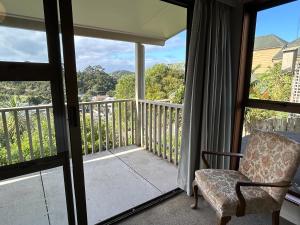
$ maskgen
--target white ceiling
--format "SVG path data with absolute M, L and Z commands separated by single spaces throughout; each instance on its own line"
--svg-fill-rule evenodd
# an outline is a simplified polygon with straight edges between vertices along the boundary
M 162 45 L 168 39 L 186 28 L 186 9 L 181 7 L 166 3 L 159 0 L 73 0 L 73 13 L 75 30 L 75 34 L 87 36 L 98 37 L 121 40 Z M 43 20 L 43 11 L 42 0 L 1 0 L 4 10 L 2 14 L 6 14 L 3 24 L 14 26 L 14 19 L 18 18 L 19 28 L 21 19 L 23 24 L 30 23 Z M 23 19 L 27 19 L 27 22 L 25 23 Z M 1 6 L 0 13 L 1 14 Z

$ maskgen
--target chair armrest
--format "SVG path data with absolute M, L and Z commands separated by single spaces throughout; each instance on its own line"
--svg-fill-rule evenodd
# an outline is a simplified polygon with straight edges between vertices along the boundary
M 205 156 L 206 155 L 214 155 L 219 156 L 234 157 L 238 157 L 239 159 L 243 157 L 243 154 L 239 153 L 235 153 L 223 152 L 216 152 L 206 151 L 202 151 L 202 159 L 204 163 L 207 167 L 207 168 L 211 168 Z
M 245 214 L 246 202 L 244 197 L 241 191 L 241 187 L 243 186 L 248 187 L 250 186 L 255 187 L 271 187 L 286 188 L 291 186 L 291 182 L 284 182 L 286 181 L 271 183 L 265 183 L 246 181 L 238 181 L 235 186 L 236 194 L 238 198 L 238 203 L 237 207 L 236 216 L 244 216 Z

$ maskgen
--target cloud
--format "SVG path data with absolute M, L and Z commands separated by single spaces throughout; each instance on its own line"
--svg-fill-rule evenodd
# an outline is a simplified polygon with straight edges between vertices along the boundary
M 111 71 L 124 69 L 134 71 L 135 56 L 133 43 L 117 41 L 101 39 L 81 37 L 75 37 L 75 47 L 76 55 L 77 67 L 80 71 L 89 65 L 100 65 L 106 69 L 106 71 L 111 72 Z
M 126 70 L 135 71 L 135 47 L 134 43 L 101 39 L 76 36 L 75 39 L 75 46 L 77 70 L 82 70 L 89 65 L 101 65 L 108 73 L 116 70 Z M 17 29 L 4 27 L 0 27 L 0 60 L 5 61 L 17 61 L 48 62 L 46 37 L 45 32 Z M 181 32 L 181 33 L 168 40 L 165 46 L 160 46 L 146 45 L 145 50 L 145 54 L 146 68 L 157 63 L 170 63 L 183 62 L 185 58 L 185 32 Z
M 46 37 L 45 33 L 41 32 L 17 29 L 4 27 L 0 27 L 0 34 L 1 32 L 0 41 L 0 60 L 5 61 L 17 61 L 21 62 L 25 61 L 38 62 L 48 62 L 47 48 Z

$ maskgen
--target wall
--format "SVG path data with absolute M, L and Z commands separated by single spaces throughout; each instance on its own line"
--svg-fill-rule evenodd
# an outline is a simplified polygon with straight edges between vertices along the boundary
M 253 58 L 252 69 L 259 65 L 261 66 L 259 68 L 254 71 L 257 73 L 264 73 L 268 68 L 273 66 L 273 62 L 272 60 L 275 55 L 282 49 L 280 48 L 275 48 L 271 49 L 267 49 L 259 50 L 253 52 Z

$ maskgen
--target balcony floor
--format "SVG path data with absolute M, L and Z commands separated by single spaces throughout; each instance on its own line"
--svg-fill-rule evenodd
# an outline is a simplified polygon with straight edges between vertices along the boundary
M 173 165 L 145 150 L 136 146 L 130 146 L 119 148 L 90 155 L 84 157 L 84 165 L 87 207 L 89 224 L 94 224 L 158 196 L 177 187 L 177 168 Z M 44 225 L 67 224 L 67 218 L 62 168 L 56 168 L 43 172 L 8 180 L 0 183 L 0 224 L 11 224 L 15 225 L 28 224 Z
M 172 198 L 160 204 L 146 210 L 139 214 L 133 216 L 118 223 L 118 225 L 213 225 L 217 224 L 217 217 L 215 212 L 207 202 L 203 198 L 199 198 L 199 205 L 198 209 L 194 210 L 190 208 L 194 201 L 192 197 L 189 197 L 184 193 Z M 254 214 L 252 215 L 247 215 L 243 217 L 233 217 L 231 221 L 227 225 L 271 225 L 271 214 Z M 294 225 L 293 223 L 289 222 L 282 218 L 280 218 L 280 225 Z

